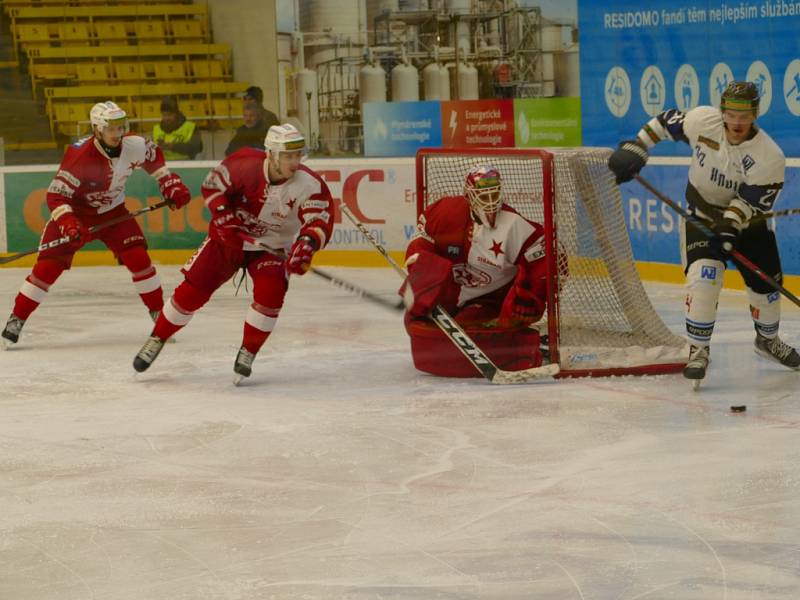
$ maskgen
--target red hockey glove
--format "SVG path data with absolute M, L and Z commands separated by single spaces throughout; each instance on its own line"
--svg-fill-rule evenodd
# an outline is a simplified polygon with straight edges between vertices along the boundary
M 544 281 L 537 282 L 531 279 L 528 273 L 521 270 L 515 280 L 514 284 L 507 294 L 502 306 L 498 321 L 498 325 L 503 328 L 512 327 L 526 327 L 540 319 L 544 312 L 546 301 L 546 290 Z
M 406 262 L 408 277 L 399 291 L 410 314 L 415 317 L 426 316 L 439 303 L 447 290 L 451 277 L 452 263 L 447 259 L 429 251 L 422 251 L 409 257 Z
M 227 205 L 221 204 L 212 210 L 212 217 L 209 230 L 209 234 L 212 239 L 220 243 L 233 249 L 241 249 L 244 241 L 239 234 L 243 229 L 243 223 L 230 209 Z
M 286 267 L 287 273 L 298 275 L 302 275 L 309 269 L 313 255 L 316 251 L 316 242 L 310 236 L 300 236 L 294 243 L 287 259 Z
M 189 190 L 178 175 L 174 174 L 170 174 L 163 177 L 158 181 L 161 195 L 169 204 L 170 210 L 177 210 L 189 203 L 193 199 Z
M 70 245 L 75 248 L 80 248 L 87 243 L 91 241 L 91 233 L 86 225 L 72 212 L 65 212 L 55 219 L 62 236 L 70 238 Z

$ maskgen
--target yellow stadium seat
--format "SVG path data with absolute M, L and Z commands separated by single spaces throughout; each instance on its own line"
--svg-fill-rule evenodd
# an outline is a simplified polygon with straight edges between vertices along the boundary
M 35 47 L 49 46 L 51 41 L 54 41 L 47 25 L 43 23 L 17 23 L 15 27 L 15 35 L 17 40 L 24 50 Z
M 86 83 L 102 81 L 107 81 L 109 78 L 109 65 L 105 63 L 79 63 L 76 65 L 77 69 L 77 77 L 80 83 Z
M 107 41 L 114 42 L 115 40 L 124 43 L 127 41 L 128 34 L 125 22 L 121 21 L 98 21 L 94 23 L 95 35 L 99 41 Z
M 153 63 L 154 67 L 154 76 L 157 82 L 180 80 L 186 79 L 185 67 L 183 62 L 175 61 L 159 61 Z
M 204 29 L 204 25 L 202 21 L 191 19 L 179 19 L 170 21 L 171 34 L 177 43 L 201 42 L 206 41 L 206 37 Z
M 191 61 L 193 76 L 197 79 L 224 79 L 225 76 L 222 61 L 216 60 L 201 60 L 197 59 Z
M 244 124 L 241 118 L 243 105 L 240 99 L 217 98 L 212 98 L 213 115 L 218 117 L 217 122 L 222 128 L 236 128 Z
M 113 66 L 115 78 L 119 81 L 141 81 L 145 79 L 146 75 L 144 63 L 138 62 L 115 62 Z
M 90 39 L 90 35 L 89 26 L 87 22 L 76 21 L 63 23 L 58 24 L 58 37 L 61 42 L 62 46 L 78 46 L 89 45 Z
M 139 100 L 135 102 L 135 111 L 138 119 L 156 119 L 160 120 L 161 116 L 160 108 L 161 100 L 153 99 Z M 132 125 L 132 128 L 139 133 L 144 133 L 152 131 L 154 125 L 157 121 L 150 120 L 146 122 L 138 122 Z
M 156 40 L 163 40 L 167 37 L 164 24 L 162 21 L 153 21 L 136 21 L 134 24 L 134 34 L 139 43 Z
M 206 106 L 205 100 L 189 99 L 179 99 L 179 108 L 186 117 L 191 119 L 204 118 L 206 117 L 208 112 Z
M 79 134 L 83 134 L 88 129 L 89 125 L 84 123 L 78 130 L 77 122 L 82 121 L 88 121 L 90 110 L 93 104 L 83 103 L 63 102 L 53 104 L 54 116 L 58 131 L 67 136 L 74 137 Z

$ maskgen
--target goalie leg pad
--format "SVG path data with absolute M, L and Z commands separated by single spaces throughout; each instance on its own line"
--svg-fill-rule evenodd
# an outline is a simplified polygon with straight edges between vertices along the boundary
M 751 314 L 756 331 L 762 336 L 769 339 L 775 338 L 778 333 L 781 311 L 780 293 L 776 291 L 766 294 L 761 294 L 747 288 Z
M 693 262 L 686 271 L 686 310 L 685 315 L 687 335 L 692 345 L 699 346 L 709 346 L 716 318 L 718 299 L 722 288 L 725 265 L 720 261 L 707 258 L 703 258 Z
M 405 327 L 410 337 L 412 358 L 415 366 L 418 370 L 442 377 L 478 377 L 482 376 L 445 334 L 431 320 L 413 318 L 407 313 L 405 319 Z M 542 357 L 539 347 L 540 342 L 538 332 L 531 329 L 512 329 L 477 327 L 465 327 L 465 331 L 499 368 L 505 370 L 520 370 L 536 367 L 542 365 Z

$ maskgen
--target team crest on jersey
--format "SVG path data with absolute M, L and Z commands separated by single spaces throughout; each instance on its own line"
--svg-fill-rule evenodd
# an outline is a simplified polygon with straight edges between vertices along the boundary
M 118 197 L 121 192 L 120 188 L 115 188 L 104 191 L 100 191 L 92 193 L 87 193 L 85 197 L 88 205 L 97 208 L 108 206 Z
M 742 160 L 742 165 L 745 172 L 747 172 L 750 168 L 754 166 L 755 162 L 755 161 L 749 154 L 744 156 Z
M 452 267 L 454 281 L 464 287 L 479 287 L 487 285 L 493 280 L 487 273 L 476 269 L 465 263 L 459 263 Z
M 250 212 L 238 210 L 236 214 L 241 220 L 246 229 L 252 236 L 257 238 L 266 235 L 269 230 L 269 224 L 255 217 Z

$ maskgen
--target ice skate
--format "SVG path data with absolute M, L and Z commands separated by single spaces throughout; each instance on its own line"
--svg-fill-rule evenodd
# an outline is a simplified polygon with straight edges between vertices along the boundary
M 690 348 L 690 355 L 687 363 L 683 370 L 684 377 L 693 381 L 693 390 L 698 390 L 703 379 L 704 379 L 708 365 L 710 361 L 709 356 L 709 347 L 700 347 L 692 345 Z
M 241 347 L 237 355 L 234 366 L 235 377 L 233 381 L 234 385 L 238 385 L 244 378 L 249 377 L 252 371 L 252 363 L 256 355 L 248 351 L 243 347 Z
M 25 321 L 21 319 L 12 313 L 9 318 L 4 329 L 0 335 L 3 339 L 4 348 L 10 348 L 12 345 L 17 343 L 19 338 L 20 333 Z
M 791 369 L 797 370 L 800 369 L 800 356 L 794 348 L 785 343 L 777 336 L 771 339 L 765 337 L 757 333 L 754 344 L 754 349 L 756 353 Z
M 148 369 L 161 351 L 165 342 L 161 339 L 155 336 L 150 336 L 134 359 L 133 364 L 134 369 L 138 372 L 142 372 Z
M 159 315 L 160 317 L 161 311 L 159 310 L 150 310 L 149 314 L 154 324 L 157 322 Z M 176 343 L 176 336 L 172 335 L 165 343 Z

